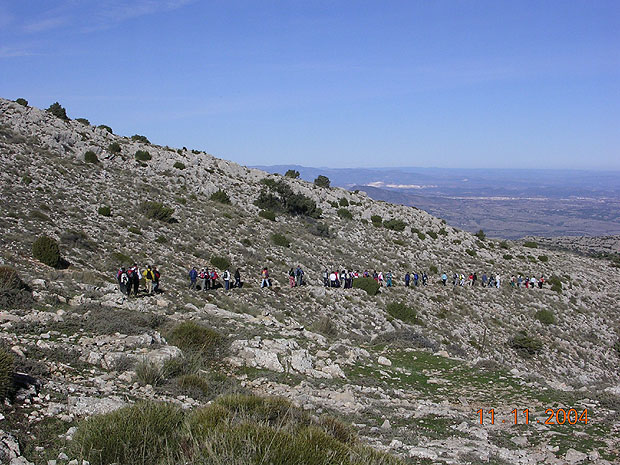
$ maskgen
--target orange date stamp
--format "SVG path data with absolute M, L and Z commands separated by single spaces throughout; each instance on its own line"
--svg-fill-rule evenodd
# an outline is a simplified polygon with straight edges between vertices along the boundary
M 580 412 L 574 408 L 565 409 L 561 408 L 555 409 L 549 408 L 544 411 L 547 418 L 542 421 L 537 419 L 530 421 L 530 413 L 529 409 L 519 410 L 516 408 L 511 411 L 509 415 L 504 418 L 500 415 L 496 415 L 494 408 L 487 411 L 480 409 L 476 412 L 479 416 L 480 425 L 485 424 L 485 420 L 492 425 L 496 423 L 509 423 L 514 425 L 521 424 L 533 424 L 535 423 L 549 425 L 562 425 L 566 424 L 573 425 L 580 423 L 588 424 L 588 409 L 586 408 Z

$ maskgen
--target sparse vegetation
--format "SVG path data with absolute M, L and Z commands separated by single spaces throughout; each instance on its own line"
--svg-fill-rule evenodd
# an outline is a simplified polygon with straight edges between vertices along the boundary
M 344 198 L 340 198 L 339 202 L 339 206 L 343 207 L 347 207 L 349 206 L 349 202 L 346 198 L 342 197 Z
M 136 134 L 132 136 L 131 135 L 131 140 L 144 143 L 146 144 L 150 144 L 150 142 L 146 136 Z
M 321 217 L 322 211 L 312 199 L 302 194 L 294 193 L 288 184 L 282 179 L 277 181 L 270 178 L 265 178 L 262 182 L 268 190 L 263 189 L 254 203 L 259 208 L 276 212 L 286 213 L 297 216 L 303 216 L 317 219 Z
M 285 176 L 286 177 L 294 179 L 296 179 L 300 177 L 300 172 L 296 170 L 290 169 L 286 171 Z
M 291 244 L 288 238 L 282 234 L 280 233 L 275 233 L 271 235 L 271 240 L 274 245 L 280 246 L 288 248 Z
M 32 295 L 29 288 L 22 280 L 16 270 L 12 267 L 5 265 L 0 265 L 0 308 L 16 308 L 24 305 L 28 305 L 32 303 Z
M 9 393 L 12 387 L 14 364 L 14 360 L 12 355 L 8 351 L 3 348 L 0 348 L 0 400 L 5 399 Z
M 399 219 L 391 219 L 383 222 L 383 226 L 387 229 L 395 231 L 402 232 L 405 228 L 407 225 L 405 222 Z
M 466 249 L 465 252 L 472 257 L 478 256 L 477 255 L 477 254 L 475 250 L 470 249 Z
M 379 215 L 372 215 L 370 219 L 374 227 L 382 227 L 383 223 L 383 220 L 381 216 Z
M 524 247 L 531 248 L 538 248 L 538 244 L 536 242 L 532 241 L 526 241 L 523 245 Z
M 510 342 L 510 346 L 523 356 L 529 357 L 534 355 L 542 349 L 543 345 L 541 341 L 535 337 L 527 335 L 524 331 L 516 335 L 512 338 Z
M 337 212 L 337 214 L 341 219 L 348 220 L 352 220 L 353 218 L 353 216 L 349 210 L 345 208 L 339 208 Z
M 486 239 L 486 235 L 482 229 L 481 229 L 475 233 L 474 236 L 478 238 L 479 240 L 483 241 Z
M 319 175 L 314 181 L 314 185 L 324 188 L 329 188 L 330 186 L 330 182 L 329 178 L 323 175 Z
M 60 119 L 67 121 L 69 120 L 68 116 L 67 116 L 65 108 L 62 107 L 59 103 L 60 102 L 56 102 L 49 106 L 46 111 L 50 113 Z
M 503 257 L 503 259 L 508 260 L 512 260 L 513 258 L 514 257 L 510 254 L 504 254 Z
M 61 260 L 60 252 L 58 244 L 56 240 L 47 236 L 40 236 L 33 244 L 32 249 L 33 257 L 46 265 L 54 268 L 59 267 Z
M 552 311 L 548 310 L 541 309 L 536 312 L 534 316 L 535 319 L 546 325 L 553 324 L 555 323 L 555 317 Z
M 231 204 L 231 201 L 229 196 L 226 192 L 221 189 L 218 189 L 218 190 L 212 193 L 210 197 L 210 200 L 218 202 L 224 204 Z
M 99 160 L 97 156 L 93 151 L 90 150 L 85 153 L 84 158 L 85 162 L 95 164 L 99 162 Z
M 551 290 L 558 293 L 562 293 L 562 283 L 561 279 L 557 276 L 556 275 L 552 275 L 547 281 L 547 283 L 551 285 Z
M 216 268 L 222 271 L 223 271 L 230 268 L 231 264 L 230 260 L 228 258 L 220 256 L 212 256 L 210 260 L 210 263 Z
M 117 142 L 112 142 L 108 147 L 108 151 L 113 154 L 119 154 L 121 151 L 122 150 L 120 144 Z
M 387 313 L 394 318 L 400 319 L 403 322 L 412 324 L 417 322 L 417 315 L 415 310 L 401 302 L 392 302 L 387 305 L 386 310 Z
M 174 209 L 169 207 L 164 206 L 162 203 L 153 201 L 143 201 L 139 207 L 140 212 L 148 218 L 157 220 L 168 223 L 172 221 L 172 216 L 174 213 Z
M 330 237 L 330 233 L 329 226 L 324 223 L 315 221 L 307 222 L 308 227 L 308 231 L 313 235 L 319 237 L 323 237 L 327 238 Z
M 548 256 L 544 255 L 540 255 L 538 258 L 539 261 L 545 263 L 549 261 L 549 260 Z
M 18 98 L 14 101 L 20 105 L 28 107 L 28 101 L 26 99 L 22 98 Z
M 224 338 L 217 332 L 211 329 L 191 321 L 187 321 L 179 324 L 172 329 L 166 336 L 171 344 L 175 345 L 185 352 L 200 354 L 210 360 L 215 360 L 219 358 L 224 347 Z
M 186 167 L 184 163 L 178 161 L 174 163 L 173 167 L 180 170 L 184 170 Z
M 368 277 L 361 277 L 353 280 L 353 288 L 364 289 L 368 295 L 372 296 L 376 295 L 379 291 L 380 287 L 379 283 L 372 278 Z
M 146 359 L 139 361 L 135 367 L 136 378 L 140 384 L 145 385 L 157 386 L 162 382 L 164 378 L 161 368 L 156 364 Z
M 152 157 L 148 151 L 142 150 L 137 150 L 134 155 L 135 159 L 138 161 L 148 161 L 152 159 Z
M 99 125 L 98 124 L 97 128 L 102 129 L 111 134 L 113 134 L 113 131 L 111 127 L 103 124 Z
M 88 119 L 84 118 L 77 118 L 74 120 L 86 126 L 90 126 L 90 121 Z
M 98 208 L 98 214 L 102 216 L 109 217 L 111 216 L 111 207 L 106 205 L 104 205 Z
M 262 218 L 272 221 L 276 221 L 276 215 L 274 212 L 267 210 L 262 210 L 260 211 L 259 212 L 259 216 Z
M 433 239 L 437 239 L 438 238 L 438 234 L 435 232 L 431 230 L 428 230 L 426 234 Z

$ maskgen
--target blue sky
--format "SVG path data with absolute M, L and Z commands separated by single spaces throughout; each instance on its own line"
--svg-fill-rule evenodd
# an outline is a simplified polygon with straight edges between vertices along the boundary
M 72 118 L 85 117 L 95 124 L 108 124 L 120 135 L 144 134 L 154 143 L 199 149 L 247 165 L 293 163 L 309 166 L 350 167 L 389 166 L 620 169 L 620 1 L 336 1 L 206 1 L 29 0 L 0 2 L 0 97 L 25 99 L 42 109 L 59 100 Z

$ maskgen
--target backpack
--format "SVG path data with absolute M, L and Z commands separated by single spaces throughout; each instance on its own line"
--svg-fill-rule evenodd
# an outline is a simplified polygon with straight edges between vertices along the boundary
M 122 273 L 120 277 L 120 281 L 121 283 L 126 285 L 128 283 L 129 279 L 127 273 Z
M 148 269 L 150 270 L 147 270 L 146 277 L 147 280 L 153 280 L 154 278 L 152 270 Z

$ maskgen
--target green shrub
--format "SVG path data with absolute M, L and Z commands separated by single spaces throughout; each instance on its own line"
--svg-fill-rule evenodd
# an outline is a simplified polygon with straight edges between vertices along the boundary
M 312 199 L 302 194 L 293 192 L 290 186 L 282 179 L 277 181 L 270 178 L 265 178 L 260 182 L 269 188 L 269 191 L 263 189 L 254 203 L 259 208 L 276 212 L 283 212 L 297 216 L 303 216 L 317 219 L 321 217 L 322 211 Z
M 90 121 L 88 119 L 84 118 L 77 118 L 74 120 L 86 126 L 90 126 Z
M 175 455 L 180 445 L 179 436 L 182 430 L 183 414 L 182 410 L 173 404 L 160 402 L 140 402 L 131 406 L 122 408 L 104 415 L 94 415 L 81 422 L 70 446 L 70 454 L 87 460 L 93 465 L 104 465 L 115 463 L 120 465 L 139 464 L 143 465 L 161 463 L 166 456 Z
M 46 111 L 59 118 L 63 120 L 68 121 L 69 119 L 66 113 L 66 110 L 57 102 L 54 103 L 48 107 Z
M 249 239 L 245 238 L 243 238 L 240 243 L 246 247 L 250 247 L 252 244 L 252 243 Z
M 408 323 L 415 323 L 417 320 L 417 315 L 415 310 L 407 306 L 401 302 L 392 302 L 387 305 L 386 310 L 387 313 L 394 318 L 400 319 L 402 321 Z
M 160 244 L 164 244 L 168 242 L 168 241 L 167 237 L 163 235 L 159 235 L 154 241 Z
M 559 277 L 555 275 L 552 275 L 547 281 L 547 283 L 551 285 L 551 290 L 556 292 L 558 293 L 562 293 L 562 283 Z
M 555 322 L 555 317 L 552 311 L 548 310 L 540 310 L 535 313 L 534 318 L 541 322 L 542 323 L 547 325 L 556 323 Z
M 28 106 L 28 101 L 26 99 L 22 98 L 18 98 L 14 101 L 20 105 L 24 106 Z
M 308 223 L 308 231 L 313 235 L 319 237 L 326 237 L 326 238 L 330 237 L 330 232 L 329 227 L 327 224 L 320 222 L 313 221 Z
M 397 219 L 390 219 L 392 220 L 385 221 L 383 222 L 383 226 L 389 230 L 398 231 L 400 232 L 404 230 L 407 225 L 404 221 Z
M 214 192 L 210 197 L 210 200 L 222 203 L 223 204 L 231 204 L 231 200 L 226 192 L 220 189 L 219 190 Z
M 283 234 L 277 233 L 275 233 L 271 235 L 271 237 L 272 243 L 278 246 L 286 247 L 290 247 L 290 242 Z
M 84 159 L 86 163 L 91 163 L 95 164 L 99 162 L 99 160 L 97 156 L 94 151 L 88 150 L 84 155 Z
M 134 261 L 131 257 L 124 253 L 120 252 L 113 252 L 110 257 L 111 261 L 112 261 L 116 264 L 121 265 L 131 265 L 135 262 Z
M 145 358 L 136 364 L 135 368 L 136 378 L 139 383 L 143 385 L 147 385 L 156 386 L 160 384 L 164 379 L 163 373 L 161 368 L 156 363 L 152 362 Z
M 510 346 L 514 349 L 521 355 L 527 357 L 533 356 L 541 350 L 543 346 L 542 342 L 538 339 L 532 336 L 527 335 L 524 331 L 514 336 L 510 341 Z
M 437 239 L 438 238 L 438 234 L 435 232 L 431 230 L 429 232 L 428 230 L 426 234 L 433 239 Z
M 419 239 L 421 240 L 425 240 L 426 236 L 425 234 L 421 232 L 418 232 L 416 233 Z
M 147 218 L 154 219 L 164 222 L 170 223 L 172 220 L 172 216 L 174 213 L 174 209 L 165 206 L 161 203 L 153 201 L 143 201 L 139 207 L 140 212 L 144 214 Z
M 538 258 L 539 261 L 545 263 L 549 261 L 549 260 L 548 256 L 544 255 L 540 255 Z
M 152 159 L 152 157 L 148 151 L 142 150 L 137 150 L 134 155 L 136 160 L 139 161 L 148 161 Z
M 345 208 L 339 208 L 337 212 L 338 216 L 342 219 L 347 220 L 352 220 L 353 218 L 353 216 L 349 210 Z
M 150 144 L 150 142 L 146 136 L 136 134 L 132 136 L 131 135 L 131 140 L 144 143 L 146 144 Z
M 173 167 L 180 170 L 184 170 L 186 167 L 184 163 L 178 161 L 174 163 Z
M 462 243 L 462 241 L 458 239 L 456 239 L 452 241 L 454 243 L 452 244 L 458 245 Z
M 349 202 L 346 198 L 342 197 L 344 198 L 340 198 L 339 202 L 339 206 L 343 207 L 347 207 L 349 206 Z
M 128 228 L 128 230 L 129 232 L 137 235 L 141 235 L 142 233 L 139 227 L 132 226 Z
M 185 352 L 195 352 L 214 358 L 218 357 L 223 349 L 224 339 L 219 333 L 211 329 L 193 322 L 189 321 L 178 324 L 167 335 L 168 342 L 178 347 Z
M 61 264 L 60 250 L 57 241 L 47 236 L 41 236 L 35 240 L 32 247 L 32 251 L 34 258 L 47 265 L 53 267 L 57 267 Z
M 329 178 L 323 175 L 319 175 L 314 181 L 314 185 L 324 188 L 329 188 L 330 186 L 330 182 Z
M 382 217 L 379 215 L 372 215 L 370 219 L 374 227 L 382 227 L 383 223 Z
M 438 234 L 443 236 L 447 236 L 448 234 L 447 230 L 445 228 L 441 228 L 438 232 Z
M 0 400 L 5 399 L 10 392 L 12 388 L 13 384 L 13 380 L 14 360 L 12 355 L 6 350 L 4 348 L 0 348 Z
M 513 259 L 513 256 L 509 254 L 504 254 L 502 259 L 509 260 Z
M 435 265 L 431 265 L 429 269 L 432 274 L 436 274 L 438 273 L 438 269 Z
M 500 248 L 502 249 L 506 249 L 506 250 L 510 248 L 510 246 L 507 241 L 504 240 L 499 243 Z
M 532 241 L 526 241 L 523 245 L 524 247 L 533 248 L 538 248 L 538 244 L 536 242 Z
M 465 252 L 472 257 L 478 256 L 477 255 L 477 254 L 475 250 L 470 249 L 466 249 Z
M 111 216 L 111 207 L 105 205 L 98 208 L 98 214 L 102 216 L 109 217 Z
M 102 129 L 106 131 L 111 134 L 113 134 L 113 131 L 111 127 L 101 124 L 103 125 L 98 125 L 97 128 Z
M 273 211 L 267 210 L 262 210 L 259 212 L 259 216 L 262 218 L 272 221 L 276 221 L 276 215 Z
M 296 170 L 290 169 L 286 171 L 285 176 L 286 177 L 290 178 L 295 179 L 300 177 L 300 172 Z
M 362 289 L 366 291 L 368 295 L 372 296 L 376 295 L 379 291 L 380 287 L 379 283 L 370 277 L 362 277 L 353 280 L 353 288 Z
M 225 270 L 230 268 L 231 264 L 230 260 L 228 258 L 219 256 L 212 256 L 210 260 L 211 264 L 216 268 L 220 270 Z
M 339 207 L 339 203 L 336 201 L 334 201 L 328 200 L 328 202 L 333 208 L 338 209 Z
M 481 241 L 485 240 L 486 236 L 486 235 L 482 229 L 479 230 L 479 231 L 474 234 L 474 236 L 481 240 Z
M 199 375 L 195 374 L 187 374 L 179 377 L 177 381 L 178 386 L 184 391 L 193 396 L 193 397 L 197 397 L 196 392 L 204 396 L 208 395 L 210 391 L 210 385 L 208 381 L 203 377 Z
M 15 269 L 9 266 L 4 265 L 0 265 L 0 308 L 6 309 L 11 308 L 18 308 L 31 305 L 32 303 L 32 294 L 28 286 L 24 283 Z
M 121 147 L 119 143 L 117 142 L 112 142 L 108 147 L 108 151 L 113 154 L 117 154 L 121 152 Z

